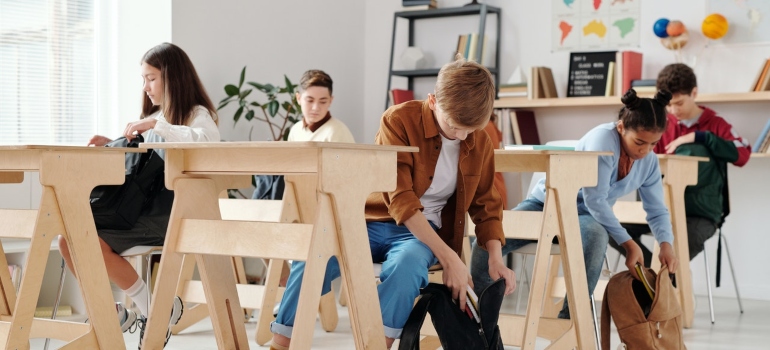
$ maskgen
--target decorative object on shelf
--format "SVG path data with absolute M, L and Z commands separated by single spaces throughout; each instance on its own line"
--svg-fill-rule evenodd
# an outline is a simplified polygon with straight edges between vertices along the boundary
M 712 40 L 717 40 L 725 36 L 729 29 L 729 24 L 727 20 L 723 15 L 716 13 L 712 13 L 705 18 L 702 24 L 701 28 L 704 35 L 708 38 Z
M 286 140 L 291 126 L 302 119 L 301 107 L 296 99 L 297 85 L 293 84 L 288 77 L 284 75 L 285 86 L 275 86 L 269 83 L 265 84 L 254 82 L 247 82 L 251 87 L 244 87 L 246 66 L 241 71 L 238 85 L 228 84 L 224 87 L 227 97 L 219 102 L 218 111 L 233 102 L 237 102 L 239 106 L 233 117 L 234 123 L 238 122 L 242 116 L 250 123 L 253 119 L 266 123 L 274 141 Z M 263 93 L 268 100 L 265 102 L 250 101 L 246 99 L 255 89 Z M 249 141 L 251 141 L 251 135 L 255 125 L 252 124 L 249 133 Z
M 567 93 L 567 97 L 604 96 L 609 76 L 609 63 L 616 61 L 616 51 L 606 51 L 604 52 L 574 52 L 570 54 L 570 61 Z
M 523 72 L 520 66 L 517 66 L 506 82 L 506 84 L 518 84 L 522 83 L 526 84 L 527 80 L 523 73 Z
M 653 31 L 660 39 L 662 44 L 666 49 L 674 51 L 675 57 L 675 61 L 689 64 L 689 65 L 694 66 L 697 59 L 697 55 L 692 58 L 692 63 L 684 62 L 685 60 L 681 49 L 689 42 L 690 37 L 689 32 L 683 22 L 676 20 L 670 20 L 666 18 L 660 18 L 653 24 Z
M 427 59 L 423 51 L 418 47 L 410 46 L 405 49 L 401 56 L 402 66 L 403 64 L 403 69 L 412 70 L 419 69 L 423 69 L 428 67 Z

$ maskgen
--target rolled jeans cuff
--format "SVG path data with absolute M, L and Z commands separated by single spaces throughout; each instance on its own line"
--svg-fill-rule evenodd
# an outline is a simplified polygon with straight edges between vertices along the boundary
M 293 329 L 293 326 L 288 326 L 280 324 L 274 321 L 270 325 L 270 329 L 273 334 L 278 334 L 283 336 L 287 338 L 291 338 Z
M 402 332 L 403 328 L 398 328 L 398 329 L 385 326 L 384 327 L 384 332 L 386 337 L 394 339 L 400 339 Z

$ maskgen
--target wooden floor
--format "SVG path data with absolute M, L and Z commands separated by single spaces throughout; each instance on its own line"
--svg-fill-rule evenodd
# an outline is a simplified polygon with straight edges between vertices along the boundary
M 745 313 L 740 315 L 735 299 L 723 298 L 715 299 L 716 323 L 712 325 L 709 318 L 708 301 L 706 297 L 697 297 L 695 321 L 693 328 L 684 331 L 686 347 L 690 350 L 731 350 L 770 349 L 770 302 L 764 301 L 744 300 Z M 172 337 L 165 349 L 177 350 L 217 349 L 210 321 L 204 320 L 178 335 Z M 335 332 L 325 333 L 317 322 L 316 325 L 313 349 L 354 349 L 347 311 L 345 307 L 339 307 L 340 322 Z M 138 344 L 138 331 L 134 334 L 125 333 L 124 338 L 128 349 L 135 349 Z M 253 340 L 256 324 L 252 322 L 246 325 L 247 333 L 252 340 L 250 344 L 252 349 L 260 349 Z M 515 295 L 507 298 L 503 307 L 508 311 L 514 311 Z M 43 349 L 43 340 L 33 339 L 31 349 Z M 619 341 L 613 328 L 613 349 L 617 347 Z M 548 342 L 542 341 L 538 343 L 537 349 L 544 349 Z M 51 349 L 55 349 L 58 343 L 52 340 Z M 505 349 L 517 349 L 512 346 Z

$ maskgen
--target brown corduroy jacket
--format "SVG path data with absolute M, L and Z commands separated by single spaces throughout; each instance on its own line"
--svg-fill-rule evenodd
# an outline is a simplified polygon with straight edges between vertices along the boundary
M 384 114 L 375 140 L 376 144 L 414 146 L 419 147 L 420 151 L 416 153 L 399 153 L 397 170 L 398 174 L 396 191 L 383 193 L 374 193 L 368 197 L 365 211 L 367 221 L 384 221 L 395 220 L 399 225 L 423 208 L 420 199 L 431 184 L 441 149 L 442 143 L 435 117 L 427 101 L 412 101 L 391 107 Z M 439 231 L 439 235 L 445 243 L 459 254 L 461 250 L 465 227 L 466 213 L 469 213 L 475 224 L 477 243 L 483 248 L 489 240 L 496 239 L 506 244 L 502 228 L 502 212 L 503 204 L 499 194 L 493 185 L 494 177 L 494 147 L 484 129 L 472 133 L 461 143 L 459 157 L 457 188 L 442 211 L 442 227 Z

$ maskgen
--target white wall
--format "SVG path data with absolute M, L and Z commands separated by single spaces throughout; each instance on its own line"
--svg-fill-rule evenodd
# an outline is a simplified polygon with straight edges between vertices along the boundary
M 770 186 L 765 179 L 770 169 L 770 159 L 755 159 L 743 168 L 730 167 L 730 178 L 732 209 L 724 228 L 732 239 L 730 247 L 738 270 L 739 283 L 745 298 L 770 300 L 770 279 L 757 277 L 766 275 L 764 266 L 770 265 L 770 256 L 764 253 L 770 238 L 761 218 L 767 211 L 766 194 L 770 192 Z M 527 1 L 485 0 L 484 3 L 502 8 L 501 77 L 504 82 L 518 65 L 526 72 L 531 65 L 544 65 L 552 68 L 560 97 L 566 95 L 569 52 L 551 52 L 550 31 L 547 26 L 551 20 L 551 1 Z M 398 0 L 366 2 L 366 31 L 365 113 L 367 117 L 363 132 L 369 140 L 376 132 L 383 107 L 393 18 L 392 12 L 401 8 Z M 727 45 L 717 42 L 702 50 L 695 67 L 701 93 L 747 92 L 763 62 L 770 54 L 770 45 Z M 642 3 L 642 33 L 640 50 L 644 53 L 643 78 L 654 78 L 660 69 L 675 60 L 673 52 L 666 50 L 652 33 L 651 27 L 655 20 L 661 17 L 682 20 L 691 32 L 691 41 L 683 50 L 690 59 L 704 47 L 705 41 L 700 33 L 700 23 L 707 13 L 707 0 L 682 0 L 678 1 L 646 0 Z M 598 107 L 575 109 L 537 109 L 537 118 L 541 141 L 578 138 L 595 125 L 617 119 L 616 108 Z M 734 125 L 738 133 L 754 142 L 767 119 L 767 102 L 742 104 L 724 103 L 710 105 Z M 469 17 L 426 21 L 438 21 L 437 27 L 417 32 L 416 42 L 426 50 L 436 50 L 435 40 L 447 41 L 444 36 L 454 37 L 475 30 L 477 19 Z M 697 294 L 706 294 L 703 261 L 700 255 L 691 263 Z M 418 98 L 429 92 L 436 79 L 424 78 L 418 81 L 415 88 Z M 729 272 L 725 271 L 722 287 L 715 291 L 718 296 L 733 296 L 732 283 L 729 279 Z M 441 0 L 440 7 L 460 6 L 468 2 L 464 0 Z M 404 21 L 399 28 L 401 47 L 397 41 L 396 62 L 399 50 L 405 45 Z M 715 239 L 707 243 L 714 265 Z M 428 53 L 437 59 L 446 56 L 440 49 Z M 450 50 L 455 43 L 451 41 L 445 44 Z
M 173 42 L 185 50 L 191 58 L 212 100 L 217 103 L 225 97 L 224 86 L 229 83 L 237 84 L 242 67 L 247 66 L 246 81 L 283 85 L 284 73 L 296 84 L 303 72 L 309 69 L 321 69 L 328 73 L 334 81 L 334 101 L 331 108 L 332 115 L 347 124 L 357 141 L 363 141 L 362 131 L 364 122 L 362 102 L 365 95 L 363 90 L 364 56 L 364 2 L 355 0 L 319 1 L 237 1 L 173 0 Z M 243 118 L 233 128 L 233 114 L 237 108 L 232 105 L 220 111 L 220 129 L 223 140 L 248 140 L 250 126 Z M 270 137 L 265 125 L 253 120 L 251 124 L 256 125 L 253 140 L 266 140 Z M 258 96 L 258 91 L 249 96 Z M 261 95 L 259 101 L 266 101 Z

